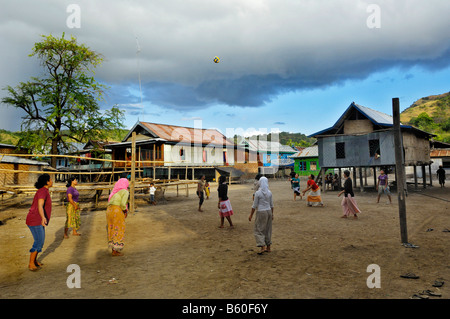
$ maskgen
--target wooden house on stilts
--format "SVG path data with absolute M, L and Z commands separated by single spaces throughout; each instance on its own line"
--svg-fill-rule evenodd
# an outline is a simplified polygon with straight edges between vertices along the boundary
M 321 173 L 330 168 L 338 168 L 341 176 L 341 169 L 348 168 L 353 170 L 354 187 L 358 184 L 362 191 L 367 182 L 368 168 L 373 170 L 374 183 L 377 184 L 377 168 L 389 169 L 395 167 L 393 120 L 392 116 L 357 104 L 353 101 L 333 126 L 313 134 L 309 137 L 316 137 L 319 150 L 319 164 L 321 168 Z M 412 166 L 414 170 L 414 179 L 417 188 L 417 166 L 421 167 L 424 177 L 426 166 L 431 170 L 430 149 L 430 139 L 434 135 L 408 125 L 401 124 L 401 131 L 405 166 Z M 423 178 L 424 188 L 427 182 Z M 357 170 L 359 171 L 359 179 L 356 175 Z M 365 183 L 363 179 L 363 173 L 365 177 Z
M 227 140 L 223 134 L 214 129 L 195 128 L 138 121 L 130 130 L 121 143 L 109 144 L 107 148 L 112 150 L 112 159 L 117 160 L 124 160 L 130 162 L 116 163 L 116 169 L 125 169 L 131 166 L 131 159 L 132 133 L 136 132 L 136 161 L 140 161 L 135 165 L 142 177 L 149 177 L 155 179 L 169 179 L 173 178 L 190 179 L 196 179 L 203 175 L 209 180 L 215 178 L 216 167 L 234 165 L 234 144 Z

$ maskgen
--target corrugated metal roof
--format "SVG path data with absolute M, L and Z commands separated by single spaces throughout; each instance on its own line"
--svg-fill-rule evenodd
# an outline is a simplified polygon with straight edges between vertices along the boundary
M 353 103 L 357 108 L 358 109 L 371 120 L 377 124 L 382 125 L 393 125 L 393 117 L 385 113 L 371 109 L 370 108 Z
M 199 143 L 203 144 L 220 145 L 234 145 L 228 141 L 224 135 L 215 129 L 204 129 L 185 127 L 172 125 L 152 123 L 146 122 L 139 122 L 138 124 L 151 133 L 156 136 L 167 141 L 172 142 Z M 129 133 L 126 138 L 130 135 Z
M 294 153 L 297 151 L 291 147 L 286 145 L 282 145 L 281 143 L 277 142 L 248 139 L 248 140 L 243 141 L 242 143 L 247 143 L 248 146 L 251 151 L 268 152 L 275 152 Z
M 450 157 L 450 150 L 434 150 L 430 152 L 430 157 Z
M 308 147 L 302 150 L 291 156 L 289 157 L 293 158 L 312 157 L 317 157 L 319 156 L 318 151 L 318 147 L 317 145 L 313 145 L 315 146 Z
M 389 115 L 379 111 L 374 110 L 364 106 L 359 105 L 354 102 L 353 101 L 350 105 L 340 117 L 333 126 L 310 135 L 308 137 L 315 137 L 319 135 L 326 135 L 330 131 L 335 130 L 341 127 L 346 119 L 349 112 L 354 108 L 369 119 L 373 124 L 381 126 L 386 126 L 388 127 L 393 126 L 393 117 Z M 400 123 L 401 128 L 411 129 L 422 134 L 430 136 L 434 136 L 434 135 L 409 125 L 405 125 Z
M 45 162 L 28 159 L 14 156 L 10 156 L 4 155 L 0 160 L 0 162 L 5 163 L 21 164 L 32 165 L 47 166 L 50 164 L 46 162 Z

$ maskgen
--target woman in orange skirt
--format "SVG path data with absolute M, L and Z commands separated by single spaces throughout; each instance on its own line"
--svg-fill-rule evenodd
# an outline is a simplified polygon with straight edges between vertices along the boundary
M 324 206 L 324 205 L 321 198 L 321 194 L 319 186 L 315 183 L 313 174 L 312 174 L 308 176 L 307 188 L 303 191 L 303 197 L 307 191 L 310 191 L 307 197 L 307 206 Z
M 121 178 L 116 183 L 109 197 L 106 214 L 107 220 L 108 247 L 112 249 L 112 256 L 119 256 L 123 255 L 121 252 L 124 246 L 125 224 L 125 218 L 127 217 L 128 207 L 127 205 L 129 196 L 128 185 L 129 187 L 129 181 L 125 178 Z

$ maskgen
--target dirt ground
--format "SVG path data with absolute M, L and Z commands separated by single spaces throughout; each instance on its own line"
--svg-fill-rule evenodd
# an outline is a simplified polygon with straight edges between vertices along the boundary
M 409 242 L 420 247 L 408 248 L 401 245 L 397 198 L 393 193 L 393 204 L 389 204 L 385 195 L 377 205 L 375 191 L 360 192 L 356 190 L 355 197 L 362 212 L 357 219 L 342 219 L 341 198 L 337 198 L 337 191 L 329 191 L 322 194 L 325 207 L 306 207 L 305 199 L 294 201 L 289 181 L 269 179 L 274 200 L 273 241 L 272 252 L 258 256 L 253 233 L 254 221 L 248 222 L 252 201 L 252 184 L 234 184 L 230 186 L 229 196 L 234 212 L 232 219 L 236 227 L 218 229 L 217 185 L 213 184 L 211 197 L 203 204 L 204 212 L 197 212 L 198 200 L 192 187 L 188 198 L 182 190 L 179 197 L 171 188 L 166 191 L 167 203 L 151 206 L 142 199 L 137 201 L 137 211 L 126 219 L 126 232 L 124 257 L 112 257 L 107 247 L 105 209 L 82 211 L 80 237 L 63 238 L 65 212 L 60 203 L 54 203 L 51 221 L 46 230 L 46 239 L 43 252 L 38 257 L 45 265 L 35 273 L 26 268 L 33 239 L 24 221 L 31 201 L 26 201 L 19 207 L 2 209 L 0 219 L 5 222 L 0 228 L 0 294 L 2 299 L 43 298 L 79 298 L 226 299 L 308 299 L 313 298 L 340 299 L 407 299 L 419 292 L 429 289 L 442 294 L 441 299 L 450 298 L 450 233 L 442 231 L 450 228 L 450 186 L 441 190 L 438 185 L 415 192 L 410 188 L 406 204 Z M 68 288 L 67 281 L 70 274 L 67 269 L 70 264 L 79 265 L 81 273 L 81 288 Z M 381 288 L 368 288 L 367 279 L 373 273 L 366 270 L 371 263 L 379 266 Z M 421 278 L 407 279 L 399 276 L 407 273 L 414 273 Z M 431 287 L 436 279 L 446 282 L 441 288 Z M 82 202 L 81 207 L 89 207 L 90 203 Z M 300 186 L 306 186 L 303 179 Z M 106 203 L 104 194 L 102 204 Z

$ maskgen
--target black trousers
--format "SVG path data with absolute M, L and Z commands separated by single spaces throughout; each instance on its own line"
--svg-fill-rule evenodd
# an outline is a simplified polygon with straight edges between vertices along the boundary
M 199 196 L 199 206 L 201 206 L 203 204 L 204 200 L 204 194 L 203 190 L 202 192 L 197 191 L 197 195 Z

